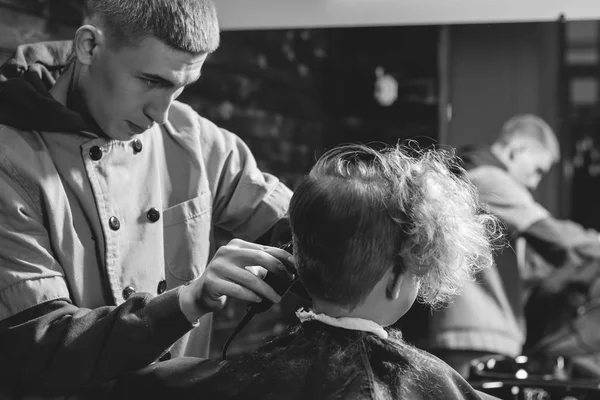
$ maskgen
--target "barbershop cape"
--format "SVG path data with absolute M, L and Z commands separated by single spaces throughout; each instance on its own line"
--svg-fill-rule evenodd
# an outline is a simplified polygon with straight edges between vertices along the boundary
M 338 328 L 316 321 L 309 321 L 292 328 L 290 332 L 267 344 L 255 352 L 232 361 L 214 361 L 191 358 L 181 358 L 157 363 L 122 379 L 115 386 L 114 399 L 180 399 L 307 399 L 311 400 L 374 399 L 421 399 L 425 400 L 492 399 L 495 398 L 474 390 L 460 375 L 439 359 L 404 342 L 399 331 L 389 331 L 388 339 L 383 339 L 372 333 Z

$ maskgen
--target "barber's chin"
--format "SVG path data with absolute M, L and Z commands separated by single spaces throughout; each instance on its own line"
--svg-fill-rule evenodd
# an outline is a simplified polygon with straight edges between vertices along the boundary
M 128 124 L 122 124 L 114 129 L 108 129 L 104 132 L 107 137 L 112 140 L 123 141 L 128 141 L 132 139 L 137 134 L 131 129 L 130 129 Z
M 131 136 L 140 134 L 146 131 L 148 129 L 144 128 L 143 128 L 135 124 L 128 121 L 126 121 L 129 129 L 129 131 L 131 134 Z

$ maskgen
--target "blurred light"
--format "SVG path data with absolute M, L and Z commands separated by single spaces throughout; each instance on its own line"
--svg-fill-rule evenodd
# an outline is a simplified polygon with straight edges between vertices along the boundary
M 392 75 L 385 73 L 383 67 L 379 66 L 375 70 L 375 75 L 376 79 L 375 83 L 374 96 L 376 100 L 380 105 L 385 107 L 390 106 L 397 100 L 398 96 L 398 82 Z
M 487 389 L 500 388 L 504 386 L 504 384 L 503 382 L 499 382 L 496 381 L 492 382 L 485 382 L 481 384 L 482 388 Z
M 516 373 L 515 375 L 517 379 L 527 379 L 528 377 L 528 372 L 523 369 L 519 369 Z
M 528 357 L 523 355 L 520 355 L 515 358 L 516 363 L 519 364 L 523 364 L 527 362 L 528 361 Z

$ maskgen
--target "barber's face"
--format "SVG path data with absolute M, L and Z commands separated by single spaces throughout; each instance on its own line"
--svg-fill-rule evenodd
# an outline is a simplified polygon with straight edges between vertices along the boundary
M 531 143 L 529 144 L 524 144 L 512 150 L 509 155 L 509 160 L 508 171 L 511 176 L 521 184 L 531 190 L 535 190 L 538 186 L 541 180 L 549 171 L 553 163 L 552 157 L 547 150 L 537 144 Z
M 99 127 L 109 138 L 120 140 L 128 140 L 134 135 L 139 134 L 150 128 L 154 123 L 163 124 L 167 121 L 171 104 L 181 93 L 185 87 L 199 78 L 206 55 L 196 55 L 174 50 L 157 39 L 150 37 L 143 40 L 138 46 L 116 49 L 106 46 L 99 51 L 95 52 L 85 82 L 84 95 L 88 111 Z

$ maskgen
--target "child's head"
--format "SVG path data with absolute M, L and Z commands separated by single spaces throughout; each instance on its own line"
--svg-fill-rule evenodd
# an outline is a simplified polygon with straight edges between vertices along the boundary
M 481 210 L 473 186 L 450 171 L 449 166 L 458 168 L 446 153 L 431 151 L 420 152 L 418 156 L 410 156 L 400 146 L 379 151 L 360 145 L 349 145 L 330 150 L 320 158 L 307 177 L 298 186 L 291 201 L 290 215 L 298 274 L 316 304 L 322 303 L 337 306 L 349 311 L 362 308 L 362 317 L 371 317 L 384 325 L 393 323 L 409 309 L 418 294 L 422 301 L 434 305 L 450 300 L 476 271 L 493 264 L 490 240 L 497 230 L 496 220 Z

